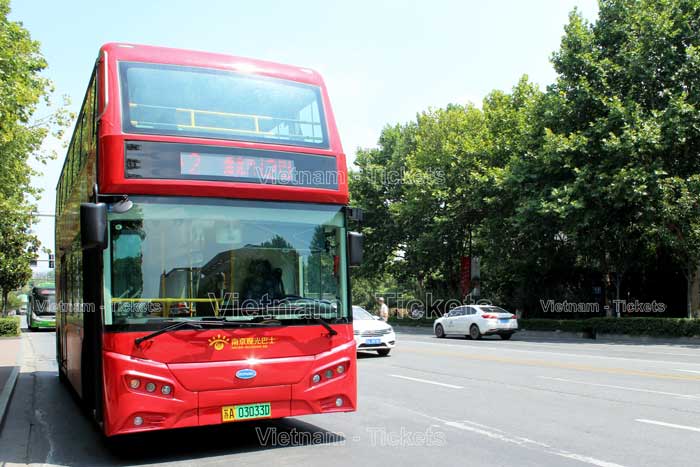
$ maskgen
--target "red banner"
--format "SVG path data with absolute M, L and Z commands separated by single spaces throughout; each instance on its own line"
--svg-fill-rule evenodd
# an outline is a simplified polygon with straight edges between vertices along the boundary
M 468 256 L 461 256 L 460 273 L 460 282 L 461 296 L 463 297 L 469 293 L 471 289 L 471 258 Z

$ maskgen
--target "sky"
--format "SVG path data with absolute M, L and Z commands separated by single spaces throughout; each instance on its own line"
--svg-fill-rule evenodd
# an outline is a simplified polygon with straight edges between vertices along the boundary
M 152 0 L 105 2 L 81 0 L 12 0 L 10 20 L 21 21 L 41 47 L 50 67 L 43 73 L 54 82 L 56 96 L 68 95 L 72 101 L 71 110 L 78 112 L 99 47 L 105 42 L 128 42 L 218 52 L 313 68 L 321 73 L 327 86 L 341 138 L 350 165 L 357 148 L 375 146 L 383 126 L 413 120 L 418 112 L 452 103 L 479 105 L 486 94 L 495 89 L 510 90 L 524 73 L 543 88 L 557 78 L 548 58 L 558 47 L 569 12 L 576 8 L 589 20 L 596 19 L 597 0 L 538 0 L 386 1 L 374 0 L 332 1 L 210 0 L 204 1 Z M 56 186 L 65 153 L 59 141 L 48 140 L 45 148 L 58 150 L 59 158 L 38 169 L 43 173 L 33 183 L 45 190 L 38 211 L 53 214 Z M 44 218 L 33 227 L 44 247 L 54 250 L 52 218 Z

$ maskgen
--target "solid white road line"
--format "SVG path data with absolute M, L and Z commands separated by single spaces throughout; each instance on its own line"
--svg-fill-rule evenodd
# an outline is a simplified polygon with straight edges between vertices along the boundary
M 673 371 L 676 371 L 690 373 L 696 374 L 700 374 L 700 371 L 693 370 L 681 369 L 677 369 Z
M 455 389 L 463 389 L 463 387 L 455 385 L 427 380 L 400 375 L 390 374 L 389 376 L 402 379 L 418 382 L 436 385 L 450 388 Z
M 667 427 L 678 429 L 688 430 L 689 431 L 700 432 L 700 427 L 695 427 L 664 422 L 652 420 L 642 419 L 634 419 L 638 422 L 650 424 Z
M 549 454 L 558 456 L 601 467 L 622 467 L 618 464 L 558 449 L 547 444 L 526 438 L 508 434 L 498 429 L 486 427 L 481 424 L 472 423 L 468 421 L 458 422 L 442 421 L 445 425 L 462 430 L 471 432 L 485 436 L 489 438 L 508 443 L 515 444 L 520 446 L 545 452 Z
M 700 396 L 676 393 L 661 391 L 657 391 L 631 387 L 587 382 L 585 381 L 573 380 L 562 378 L 543 376 L 538 376 L 538 378 L 555 381 L 571 383 L 585 385 L 608 388 L 636 392 L 670 396 L 685 399 L 700 400 Z
M 439 422 L 448 427 L 461 430 L 466 431 L 486 437 L 490 439 L 510 444 L 514 444 L 523 448 L 528 449 L 546 454 L 557 456 L 600 467 L 624 467 L 619 464 L 614 463 L 556 448 L 548 444 L 512 434 L 506 432 L 497 428 L 474 422 L 468 420 L 458 421 L 449 421 L 411 409 L 403 408 L 392 404 L 388 404 L 405 411 L 413 413 L 424 418 Z

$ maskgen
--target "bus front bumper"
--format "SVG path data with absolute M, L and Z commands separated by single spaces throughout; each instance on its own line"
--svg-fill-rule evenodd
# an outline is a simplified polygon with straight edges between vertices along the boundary
M 56 323 L 55 316 L 47 317 L 48 316 L 43 316 L 32 315 L 31 324 L 31 328 L 56 328 Z
M 257 360 L 253 365 L 249 360 L 173 364 L 169 365 L 111 352 L 104 353 L 104 429 L 107 436 L 154 430 L 219 424 L 224 423 L 222 409 L 226 407 L 254 404 L 270 404 L 270 414 L 259 418 L 279 418 L 329 412 L 348 412 L 356 410 L 356 369 L 355 342 L 351 341 L 330 351 L 316 355 Z M 235 374 L 254 368 L 256 376 L 249 379 L 238 379 Z M 342 374 L 337 370 L 342 366 Z

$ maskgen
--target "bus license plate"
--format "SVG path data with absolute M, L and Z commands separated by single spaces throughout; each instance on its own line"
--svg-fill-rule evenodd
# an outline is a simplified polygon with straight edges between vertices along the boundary
M 267 402 L 268 403 L 261 403 L 241 405 L 223 406 L 222 409 L 222 422 L 229 422 L 241 420 L 263 418 L 267 418 L 271 417 L 271 403 Z

